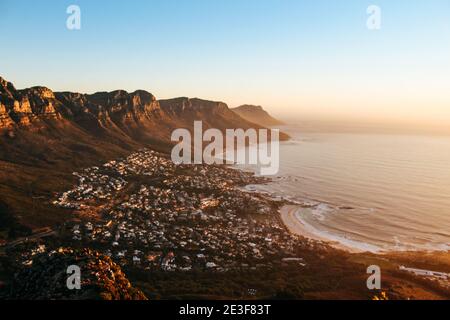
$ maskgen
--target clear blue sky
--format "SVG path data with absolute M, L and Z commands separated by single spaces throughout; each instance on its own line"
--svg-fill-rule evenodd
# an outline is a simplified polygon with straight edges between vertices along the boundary
M 244 0 L 132 0 L 128 1 L 58 0 L 0 0 L 0 25 L 1 31 L 0 74 L 20 88 L 35 85 L 44 85 L 53 89 L 86 92 L 121 88 L 131 91 L 144 88 L 160 98 L 180 96 L 199 97 L 227 102 L 232 107 L 245 103 L 260 104 L 276 115 L 360 115 L 398 118 L 404 116 L 421 118 L 425 110 L 432 119 L 450 120 L 450 0 L 445 0 Z M 82 29 L 70 32 L 66 27 L 66 9 L 71 3 L 81 7 Z M 366 28 L 367 8 L 372 3 L 382 8 L 382 30 L 370 31 Z

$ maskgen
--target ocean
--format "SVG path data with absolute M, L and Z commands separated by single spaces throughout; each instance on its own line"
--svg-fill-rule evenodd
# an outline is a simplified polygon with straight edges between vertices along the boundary
M 248 186 L 249 189 L 269 193 L 273 196 L 290 200 L 299 205 L 296 216 L 309 230 L 321 237 L 336 241 L 351 247 L 375 252 L 397 250 L 450 250 L 450 136 L 350 133 L 328 133 L 306 132 L 295 126 L 288 126 L 281 129 L 292 136 L 292 141 L 280 143 L 280 171 L 268 185 Z M 243 169 L 257 169 L 251 166 L 239 167 Z

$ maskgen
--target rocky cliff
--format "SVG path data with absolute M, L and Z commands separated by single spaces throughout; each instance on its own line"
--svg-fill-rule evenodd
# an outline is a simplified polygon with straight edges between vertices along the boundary
M 52 91 L 50 89 L 43 87 L 37 87 L 21 90 L 16 90 L 13 84 L 0 77 L 0 129 L 5 128 L 10 128 L 16 126 L 29 126 L 33 123 L 39 123 L 40 120 L 47 119 L 58 119 L 60 116 L 56 109 L 59 103 Z

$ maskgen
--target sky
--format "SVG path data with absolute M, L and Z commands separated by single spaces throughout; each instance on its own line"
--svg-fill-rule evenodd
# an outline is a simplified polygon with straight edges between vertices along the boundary
M 57 0 L 0 0 L 0 75 L 21 88 L 37 85 L 44 85 L 56 91 L 96 92 L 123 89 L 130 91 L 141 89 L 151 92 L 159 99 L 186 96 L 222 101 L 233 107 L 243 104 L 261 105 L 271 113 L 283 119 L 337 119 L 419 123 L 450 125 L 450 0 L 344 0 L 133 0 L 127 1 Z M 74 4 L 81 8 L 81 30 L 70 30 L 66 27 L 67 7 Z M 376 4 L 381 10 L 381 30 L 369 30 L 366 23 L 369 16 L 366 8 Z

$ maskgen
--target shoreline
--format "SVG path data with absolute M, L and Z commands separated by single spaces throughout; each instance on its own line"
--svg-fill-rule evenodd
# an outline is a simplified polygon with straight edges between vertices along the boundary
M 368 253 L 378 255 L 401 254 L 410 253 L 414 254 L 421 253 L 449 253 L 450 251 L 446 250 L 436 249 L 429 250 L 425 249 L 408 249 L 404 250 L 400 249 L 386 249 L 373 245 L 344 238 L 337 235 L 333 239 L 332 235 L 329 237 L 320 233 L 320 231 L 315 232 L 310 228 L 314 229 L 314 228 L 305 223 L 297 217 L 298 210 L 309 210 L 299 205 L 291 204 L 285 204 L 278 210 L 281 220 L 287 229 L 293 234 L 301 236 L 305 238 L 326 243 L 330 245 L 331 247 L 351 253 Z M 340 237 L 343 241 L 336 239 Z
M 370 250 L 365 250 L 359 249 L 325 237 L 317 234 L 308 230 L 307 226 L 295 216 L 297 212 L 302 207 L 294 205 L 283 205 L 279 210 L 280 216 L 282 221 L 288 230 L 293 234 L 301 236 L 308 239 L 324 242 L 330 245 L 331 247 L 351 253 L 358 253 L 369 252 L 378 254 L 382 252 L 374 252 Z

